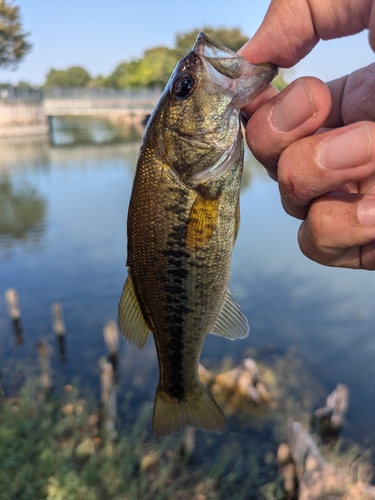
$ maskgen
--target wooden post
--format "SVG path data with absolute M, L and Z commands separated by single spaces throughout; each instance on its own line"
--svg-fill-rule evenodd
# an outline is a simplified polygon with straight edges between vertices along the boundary
M 6 303 L 7 301 L 9 315 L 11 319 L 16 320 L 16 319 L 20 319 L 21 315 L 19 303 L 19 300 L 17 292 L 15 289 L 7 289 L 5 293 Z
M 65 338 L 66 331 L 63 313 L 63 309 L 61 303 L 56 302 L 52 304 L 51 309 L 52 314 L 53 330 L 56 335 L 58 341 L 59 351 L 60 358 L 62 362 L 66 362 L 67 358 L 66 357 L 66 342 Z
M 0 372 L 0 411 L 2 408 L 2 404 L 5 399 L 5 393 L 1 383 L 2 376 L 1 369 Z
M 53 330 L 55 334 L 61 336 L 65 335 L 66 331 L 65 326 L 63 314 L 62 304 L 57 302 L 52 304 L 51 308 L 53 321 Z
M 51 358 L 53 350 L 50 344 L 43 340 L 39 340 L 37 344 L 37 349 L 40 363 L 42 371 L 41 382 L 43 388 L 47 390 L 51 389 L 53 385 L 51 375 Z
M 180 450 L 182 458 L 185 464 L 187 464 L 191 462 L 195 448 L 195 433 L 196 429 L 193 427 L 187 427 L 187 428 L 184 433 L 184 438 Z
M 109 361 L 112 363 L 115 374 L 117 372 L 118 360 L 119 339 L 119 335 L 118 331 L 117 324 L 114 320 L 111 320 L 106 323 L 103 329 L 103 334 L 104 340 L 108 354 Z
M 23 331 L 21 321 L 21 314 L 19 302 L 19 298 L 16 289 L 7 289 L 5 293 L 5 298 L 7 303 L 9 315 L 12 321 L 16 339 L 16 344 L 23 344 Z
M 111 320 L 106 323 L 103 329 L 103 333 L 104 339 L 106 346 L 109 355 L 117 354 L 119 347 L 119 338 L 117 325 L 115 321 Z
M 375 499 L 375 488 L 368 483 L 367 479 L 363 479 L 351 473 L 352 466 L 338 467 L 324 460 L 311 434 L 298 422 L 293 422 L 288 426 L 287 435 L 287 447 L 283 446 L 286 450 L 279 450 L 278 454 L 279 462 L 282 466 L 285 488 L 288 493 L 288 498 L 293 499 L 297 498 L 297 489 L 293 489 L 293 485 L 298 483 L 298 500 L 321 500 L 325 499 L 346 500 L 365 500 Z M 286 458 L 281 460 L 282 456 Z M 289 451 L 285 448 L 289 447 Z
M 115 429 L 115 425 L 117 416 L 117 400 L 116 389 L 114 383 L 114 371 L 112 363 L 106 362 L 101 367 L 100 375 L 101 395 L 101 402 L 103 406 L 104 422 L 104 426 L 108 433 L 111 440 L 113 440 L 117 437 L 117 433 Z

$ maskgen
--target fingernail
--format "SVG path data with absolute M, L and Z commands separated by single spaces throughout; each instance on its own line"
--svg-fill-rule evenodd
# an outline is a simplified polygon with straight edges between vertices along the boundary
M 338 135 L 322 141 L 318 151 L 318 161 L 323 168 L 330 169 L 343 169 L 367 164 L 370 160 L 372 144 L 372 138 L 370 129 L 366 124 L 353 128 Z
M 358 219 L 360 223 L 366 226 L 375 226 L 375 199 L 363 199 L 358 203 L 357 213 Z
M 303 79 L 299 80 L 287 90 L 280 94 L 281 99 L 276 105 L 273 111 L 272 120 L 275 127 L 282 132 L 288 132 L 296 128 L 317 112 L 309 89 Z

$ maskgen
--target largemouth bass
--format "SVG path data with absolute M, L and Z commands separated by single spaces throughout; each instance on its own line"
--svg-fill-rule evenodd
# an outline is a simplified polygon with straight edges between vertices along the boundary
M 119 327 L 125 339 L 140 350 L 152 331 L 156 346 L 160 372 L 154 407 L 153 428 L 155 434 L 161 436 L 176 432 L 188 425 L 222 433 L 226 428 L 226 419 L 207 387 L 199 380 L 198 367 L 202 345 L 206 334 L 211 333 L 232 339 L 243 338 L 248 334 L 248 322 L 228 290 L 231 256 L 239 227 L 239 196 L 243 165 L 243 138 L 240 124 L 239 109 L 263 89 L 275 76 L 277 69 L 272 64 L 252 65 L 229 49 L 200 33 L 191 52 L 178 63 L 147 125 L 140 150 L 128 213 L 128 275 L 119 306 Z

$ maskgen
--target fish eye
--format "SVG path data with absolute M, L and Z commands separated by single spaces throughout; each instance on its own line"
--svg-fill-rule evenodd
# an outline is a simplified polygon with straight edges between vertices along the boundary
M 178 97 L 182 98 L 186 97 L 191 94 L 194 88 L 195 84 L 195 80 L 192 75 L 188 73 L 184 73 L 177 78 L 174 82 L 172 88 L 172 92 Z

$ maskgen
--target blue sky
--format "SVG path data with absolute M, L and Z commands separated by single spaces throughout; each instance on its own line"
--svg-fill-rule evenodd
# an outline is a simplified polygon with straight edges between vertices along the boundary
M 22 79 L 35 84 L 42 84 L 50 68 L 63 69 L 73 65 L 84 66 L 93 77 L 101 74 L 105 76 L 112 72 L 118 63 L 127 59 L 141 56 L 145 49 L 158 45 L 172 46 L 175 34 L 208 25 L 215 27 L 240 27 L 243 32 L 251 37 L 261 22 L 269 4 L 269 0 L 190 0 L 186 1 L 166 0 L 16 0 L 16 4 L 20 6 L 24 29 L 29 32 L 33 49 L 16 71 L 4 70 L 0 71 L 0 82 L 17 82 Z M 311 54 L 295 67 L 286 77 L 290 81 L 301 75 L 313 75 L 328 81 L 368 64 L 374 60 L 374 55 L 367 44 L 367 33 L 364 32 L 356 36 L 334 41 L 320 43 Z

